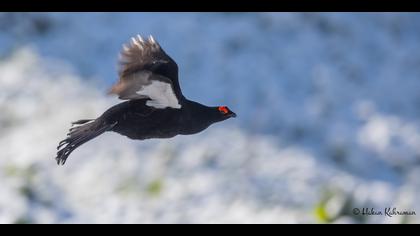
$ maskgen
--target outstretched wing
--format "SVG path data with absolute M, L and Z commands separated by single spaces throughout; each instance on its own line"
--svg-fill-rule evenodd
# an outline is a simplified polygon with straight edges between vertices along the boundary
M 151 35 L 147 40 L 138 35 L 136 38 L 132 38 L 130 45 L 123 45 L 123 49 L 120 55 L 119 68 L 119 81 L 111 88 L 110 93 L 118 95 L 120 99 L 127 100 L 144 99 L 148 99 L 146 105 L 161 109 L 168 107 L 180 109 L 181 105 L 180 100 L 183 96 L 178 81 L 178 67 L 174 60 L 168 56 Z

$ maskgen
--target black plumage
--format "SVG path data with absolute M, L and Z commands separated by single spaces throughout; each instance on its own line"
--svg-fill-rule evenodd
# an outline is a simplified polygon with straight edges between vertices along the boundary
M 194 134 L 202 131 L 214 123 L 233 117 L 237 115 L 225 106 L 209 107 L 187 99 L 182 94 L 178 80 L 178 67 L 175 61 L 167 55 L 157 42 L 151 36 L 146 40 L 138 36 L 132 39 L 132 43 L 124 46 L 120 56 L 119 71 L 119 81 L 110 89 L 109 93 L 118 95 L 120 99 L 127 100 L 110 108 L 96 119 L 90 119 L 75 121 L 66 139 L 60 142 L 56 159 L 58 164 L 64 164 L 71 152 L 81 145 L 107 131 L 113 131 L 132 139 L 141 140 L 155 138 L 169 138 L 179 135 L 185 135 Z

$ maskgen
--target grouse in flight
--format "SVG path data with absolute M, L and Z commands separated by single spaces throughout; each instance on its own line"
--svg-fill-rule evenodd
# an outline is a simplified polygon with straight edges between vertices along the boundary
M 139 36 L 131 39 L 131 43 L 123 46 L 120 56 L 119 65 L 119 81 L 110 89 L 109 93 L 117 95 L 121 99 L 126 101 L 111 107 L 96 119 L 86 119 L 73 122 L 66 139 L 60 142 L 56 158 L 57 164 L 64 165 L 68 157 L 76 148 L 107 131 L 112 131 L 136 140 L 141 140 L 155 138 L 169 138 L 179 135 L 188 135 L 197 133 L 204 130 L 214 123 L 222 121 L 237 115 L 228 108 L 224 106 L 211 107 L 186 99 L 182 93 L 178 80 L 178 67 L 175 61 L 167 55 L 156 40 L 151 36 L 146 40 Z

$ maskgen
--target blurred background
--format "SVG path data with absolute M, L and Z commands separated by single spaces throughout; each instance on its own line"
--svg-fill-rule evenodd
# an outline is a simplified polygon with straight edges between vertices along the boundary
M 0 13 L 0 223 L 420 223 L 420 217 L 420 91 L 420 14 L 362 13 L 104 13 Z M 57 166 L 54 159 L 58 142 L 64 139 L 72 121 L 85 118 L 95 118 L 120 100 L 106 95 L 107 88 L 117 79 L 117 57 L 123 43 L 136 34 L 153 35 L 179 65 L 181 87 L 188 98 L 209 105 L 227 105 L 238 114 L 238 118 L 214 125 L 198 135 L 177 137 L 165 140 L 134 141 L 113 133 L 107 133 L 78 148 L 70 157 L 65 166 Z M 353 214 L 353 208 L 366 208 L 382 211 L 387 207 L 418 213 L 413 216 L 366 216 Z

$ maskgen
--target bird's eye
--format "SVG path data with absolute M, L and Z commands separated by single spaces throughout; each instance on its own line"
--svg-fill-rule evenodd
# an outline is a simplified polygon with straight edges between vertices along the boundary
M 221 106 L 218 108 L 221 113 L 223 114 L 227 114 L 229 111 L 227 107 L 225 106 Z

